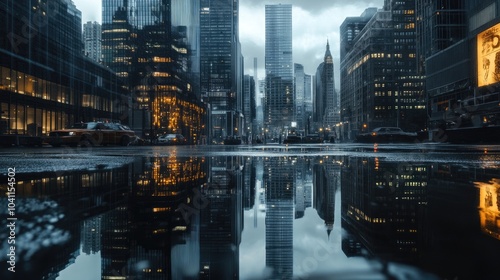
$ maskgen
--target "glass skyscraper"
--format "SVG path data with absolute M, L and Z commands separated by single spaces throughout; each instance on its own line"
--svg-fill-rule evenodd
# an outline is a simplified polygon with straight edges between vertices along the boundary
M 197 96 L 197 84 L 191 71 L 193 57 L 191 47 L 196 45 L 193 40 L 197 25 L 183 26 L 172 26 L 172 14 L 176 14 L 175 23 L 184 23 L 183 16 L 190 18 L 197 5 L 187 6 L 171 0 L 138 1 L 103 0 L 103 44 L 103 59 L 105 64 L 114 70 L 121 76 L 127 79 L 128 87 L 131 93 L 132 103 L 132 120 L 131 127 L 138 132 L 142 130 L 143 136 L 154 139 L 160 134 L 171 133 L 179 133 L 184 135 L 190 143 L 196 143 L 201 140 L 205 111 Z
M 241 113 L 242 76 L 241 50 L 239 42 L 238 23 L 239 4 L 238 0 L 201 0 L 200 19 L 200 62 L 201 90 L 203 101 L 209 105 L 208 137 L 211 144 L 221 144 L 227 137 L 239 136 L 243 133 Z
M 294 73 L 294 66 L 292 58 L 292 4 L 279 4 L 277 5 L 265 5 L 265 60 L 266 82 L 264 121 L 270 132 L 271 136 L 282 133 L 285 128 L 291 125 L 295 118 L 294 95 L 293 85 Z

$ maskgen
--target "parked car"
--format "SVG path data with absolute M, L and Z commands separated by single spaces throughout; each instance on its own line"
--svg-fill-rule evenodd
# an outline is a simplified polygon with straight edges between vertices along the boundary
M 405 132 L 401 129 L 397 127 L 380 127 L 372 130 L 372 132 L 364 133 L 357 135 L 357 141 L 363 143 L 399 143 L 404 142 L 408 143 L 417 140 L 417 133 L 413 133 Z
M 159 144 L 176 145 L 180 145 L 187 144 L 187 140 L 183 135 L 179 134 L 166 134 L 158 137 L 157 142 Z
M 127 126 L 117 123 L 91 122 L 86 122 L 84 123 L 78 123 L 69 128 L 51 131 L 45 141 L 49 144 L 55 147 L 58 147 L 62 145 L 77 146 L 117 145 L 121 145 L 126 146 L 132 143 L 138 139 L 134 132 Z
M 307 134 L 303 139 L 303 143 L 322 143 L 322 138 L 317 134 Z
M 242 144 L 242 141 L 240 137 L 238 136 L 229 136 L 225 138 L 223 142 L 224 145 L 238 145 Z
M 301 137 L 297 135 L 288 135 L 283 142 L 283 144 L 295 144 L 302 143 L 303 141 L 302 137 Z

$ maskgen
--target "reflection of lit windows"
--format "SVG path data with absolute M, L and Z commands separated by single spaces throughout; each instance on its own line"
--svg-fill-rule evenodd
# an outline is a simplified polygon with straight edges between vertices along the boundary
M 153 212 L 163 212 L 170 211 L 171 208 L 169 207 L 155 207 L 154 209 L 153 207 Z

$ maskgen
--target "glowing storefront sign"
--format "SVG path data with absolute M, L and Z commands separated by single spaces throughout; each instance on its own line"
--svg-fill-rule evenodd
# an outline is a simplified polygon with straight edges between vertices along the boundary
M 479 87 L 489 85 L 493 83 L 500 82 L 500 24 L 498 24 L 478 34 L 477 39 L 477 63 L 478 85 Z

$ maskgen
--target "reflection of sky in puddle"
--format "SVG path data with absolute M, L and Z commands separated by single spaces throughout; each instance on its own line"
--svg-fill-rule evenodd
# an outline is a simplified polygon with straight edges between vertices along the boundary
M 83 253 L 80 248 L 80 255 L 75 259 L 74 264 L 69 266 L 60 272 L 57 280 L 82 280 L 97 279 L 101 279 L 101 253 L 99 252 L 92 254 L 87 254 Z
M 382 275 L 372 268 L 372 266 L 368 261 L 361 257 L 347 258 L 343 252 L 341 247 L 342 237 L 342 230 L 340 224 L 340 193 L 337 193 L 335 203 L 335 221 L 334 226 L 329 239 L 324 221 L 320 218 L 316 210 L 311 207 L 305 209 L 304 217 L 293 220 L 293 259 L 294 277 L 306 278 L 310 275 L 327 275 L 349 272 L 361 275 L 370 275 L 370 279 L 385 279 Z M 244 212 L 244 220 L 245 224 L 242 236 L 242 241 L 240 245 L 240 279 L 261 279 L 267 275 L 266 260 L 265 212 L 255 211 L 252 209 Z M 254 221 L 255 213 L 257 213 L 257 226 L 254 228 Z

